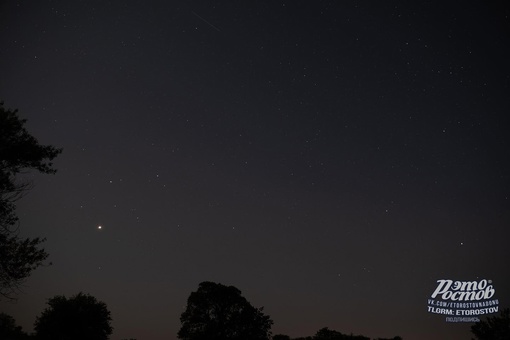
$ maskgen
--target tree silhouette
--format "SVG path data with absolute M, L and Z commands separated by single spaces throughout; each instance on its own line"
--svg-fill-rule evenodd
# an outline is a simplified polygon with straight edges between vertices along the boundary
M 28 239 L 22 239 L 18 237 L 17 229 L 18 219 L 15 213 L 15 203 L 31 186 L 29 182 L 21 182 L 17 176 L 24 171 L 32 169 L 47 174 L 52 174 L 56 172 L 52 167 L 51 161 L 63 150 L 48 146 L 40 145 L 36 139 L 28 133 L 24 126 L 27 121 L 18 117 L 17 110 L 12 111 L 4 108 L 0 101 L 0 297 L 12 299 L 20 286 L 33 270 L 43 264 L 48 255 L 44 250 L 38 247 L 45 240 L 40 238 Z
M 26 333 L 22 331 L 22 326 L 17 326 L 15 321 L 13 317 L 4 313 L 0 313 L 0 339 L 5 340 L 22 340 L 29 339 L 29 337 Z
M 478 322 L 471 326 L 471 331 L 475 336 L 477 340 L 506 340 L 510 339 L 510 309 L 506 308 L 507 309 L 502 310 L 499 316 L 487 317 L 486 321 L 482 320 Z
M 80 293 L 68 299 L 64 296 L 56 296 L 50 299 L 47 304 L 49 305 L 36 320 L 34 327 L 37 339 L 46 340 L 88 340 L 92 339 L 97 340 L 107 340 L 111 334 L 113 329 L 110 324 L 111 319 L 110 314 L 105 303 L 96 300 L 96 298 L 87 294 Z
M 328 329 L 327 327 L 324 327 L 317 332 L 313 338 L 315 340 L 348 340 L 346 339 L 353 340 L 370 340 L 370 338 L 360 335 L 347 335 L 337 331 Z
M 178 338 L 184 340 L 266 340 L 270 339 L 271 334 L 270 330 L 273 322 L 270 318 L 262 313 L 263 308 L 258 309 L 252 306 L 241 294 L 240 290 L 232 286 L 225 286 L 221 284 L 210 282 L 201 282 L 196 292 L 192 292 L 189 297 L 187 303 L 187 308 L 180 318 L 182 326 L 178 333 Z
M 273 340 L 370 340 L 370 338 L 362 335 L 353 335 L 352 333 L 349 335 L 333 330 L 329 329 L 328 327 L 324 327 L 317 331 L 313 337 L 309 336 L 305 337 L 291 338 L 289 336 L 280 334 L 273 336 Z M 396 336 L 390 339 L 382 338 L 378 338 L 373 340 L 404 340 L 400 336 Z
M 316 340 L 340 340 L 344 339 L 343 334 L 337 331 L 328 329 L 329 328 L 325 327 L 321 329 L 314 335 L 313 339 Z
M 290 336 L 282 334 L 276 334 L 278 335 L 273 335 L 272 340 L 291 340 Z

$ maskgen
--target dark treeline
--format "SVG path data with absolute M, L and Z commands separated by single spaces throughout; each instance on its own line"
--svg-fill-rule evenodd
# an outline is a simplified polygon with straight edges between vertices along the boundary
M 272 336 L 272 340 L 403 340 L 403 338 L 399 336 L 396 336 L 392 338 L 376 338 L 372 339 L 368 337 L 362 335 L 344 334 L 340 332 L 334 330 L 330 330 L 328 327 L 324 327 L 317 332 L 314 336 L 300 337 L 296 338 L 292 338 L 286 335 L 280 334 Z
M 282 334 L 271 335 L 272 320 L 262 312 L 262 308 L 255 308 L 242 296 L 237 288 L 209 282 L 202 282 L 197 291 L 191 293 L 186 310 L 181 316 L 181 328 L 178 333 L 178 338 L 182 340 L 339 340 L 404 340 L 399 335 L 392 338 L 370 338 L 362 335 L 346 334 L 325 327 L 317 331 L 315 335 L 295 338 Z M 56 296 L 48 300 L 48 306 L 36 319 L 33 334 L 27 334 L 16 323 L 13 317 L 4 313 L 0 313 L 0 340 L 53 340 L 57 339 L 82 340 L 109 340 L 113 330 L 110 323 L 112 319 L 105 303 L 97 300 L 88 294 L 79 293 L 69 298 L 62 296 Z M 472 325 L 471 330 L 476 340 L 510 340 L 510 309 L 501 310 L 500 315 L 491 316 Z M 132 338 L 128 340 L 137 340 Z

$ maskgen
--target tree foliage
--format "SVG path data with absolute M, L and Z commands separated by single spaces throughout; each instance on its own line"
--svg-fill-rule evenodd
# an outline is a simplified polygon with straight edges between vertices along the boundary
M 488 318 L 484 321 L 482 320 L 478 322 L 471 326 L 471 331 L 475 336 L 477 340 L 506 340 L 510 339 L 510 309 L 506 308 L 500 312 L 499 316 L 486 317 Z
M 272 336 L 272 340 L 291 340 L 290 336 L 282 334 L 277 334 Z
M 47 303 L 49 305 L 36 320 L 34 327 L 37 339 L 46 340 L 88 340 L 92 339 L 97 340 L 108 340 L 114 328 L 110 325 L 111 319 L 110 313 L 105 303 L 96 300 L 96 298 L 87 294 L 80 293 L 68 299 L 64 296 L 56 296 L 50 299 Z
M 263 314 L 263 308 L 255 308 L 242 296 L 240 290 L 232 286 L 225 286 L 221 284 L 210 282 L 201 282 L 196 292 L 192 292 L 188 298 L 186 310 L 182 314 L 180 319 L 182 326 L 178 333 L 178 338 L 185 340 L 266 340 L 270 339 L 271 334 L 270 330 L 273 323 L 269 316 Z
M 30 338 L 26 333 L 22 331 L 22 326 L 17 326 L 15 321 L 13 317 L 4 313 L 0 313 L 0 339 L 5 340 L 25 340 Z
M 16 236 L 8 236 L 4 234 L 0 234 L 0 295 L 7 298 L 12 298 L 20 286 L 38 266 L 42 265 L 44 261 L 48 256 L 44 249 L 37 248 L 45 240 L 38 238 L 31 239 L 29 238 L 21 239 Z
M 280 334 L 273 336 L 273 340 L 370 340 L 370 338 L 362 335 L 344 334 L 335 330 L 332 330 L 327 327 L 324 327 L 317 331 L 313 338 L 312 336 L 293 338 L 288 337 L 290 336 Z M 396 336 L 390 339 L 382 338 L 373 339 L 376 340 L 404 340 L 400 336 Z
M 346 339 L 353 340 L 370 340 L 370 338 L 360 335 L 347 335 L 337 331 L 328 329 L 327 327 L 324 327 L 317 332 L 313 338 L 315 340 L 348 340 Z
M 19 287 L 29 276 L 33 270 L 43 264 L 48 255 L 40 246 L 44 239 L 39 238 L 29 239 L 23 239 L 18 236 L 18 218 L 15 212 L 15 203 L 32 185 L 28 182 L 21 182 L 18 175 L 28 170 L 36 170 L 45 174 L 52 174 L 56 172 L 52 167 L 52 160 L 63 151 L 52 146 L 40 145 L 36 138 L 29 134 L 25 127 L 26 119 L 19 118 L 16 110 L 8 110 L 3 107 L 3 102 L 0 102 L 0 297 L 13 298 Z

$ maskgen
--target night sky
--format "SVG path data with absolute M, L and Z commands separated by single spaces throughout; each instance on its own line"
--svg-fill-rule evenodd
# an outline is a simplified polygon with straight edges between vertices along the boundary
M 510 167 L 510 39 L 509 6 L 486 1 L 0 1 L 0 100 L 28 120 L 27 129 L 43 143 L 65 148 L 56 161 L 57 175 L 26 174 L 36 185 L 18 204 L 22 236 L 43 236 L 53 265 L 35 270 L 16 303 L 0 302 L 0 307 L 29 332 L 49 297 L 86 292 L 105 302 L 112 313 L 114 332 L 111 339 L 175 340 L 188 295 L 204 280 L 236 286 L 255 307 L 263 306 L 274 321 L 273 334 L 283 333 L 295 337 L 312 335 L 322 327 L 372 337 L 402 336 L 405 340 L 470 339 L 470 323 L 448 324 L 443 316 L 427 313 L 427 301 L 439 279 L 492 279 L 501 308 L 509 307 Z

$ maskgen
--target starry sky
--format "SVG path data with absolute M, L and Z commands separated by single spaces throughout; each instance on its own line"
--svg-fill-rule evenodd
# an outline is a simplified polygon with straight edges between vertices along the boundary
M 446 324 L 444 317 L 427 313 L 427 300 L 439 279 L 492 279 L 501 308 L 510 306 L 508 248 L 510 213 L 510 125 L 509 6 L 487 1 L 42 1 L 5 1 L 0 2 L 0 99 L 28 120 L 27 129 L 43 143 L 65 148 L 56 161 L 57 175 L 25 174 L 36 186 L 18 205 L 22 236 L 44 236 L 53 266 L 39 268 L 29 279 L 16 304 L 0 302 L 0 310 L 12 315 L 29 332 L 49 297 L 86 292 L 105 302 L 112 313 L 114 332 L 111 339 L 133 338 L 148 340 L 175 339 L 188 296 L 203 280 L 236 286 L 255 307 L 263 306 L 274 321 L 273 334 L 284 333 L 293 337 L 313 335 L 321 327 L 372 337 L 401 336 L 405 339 L 470 339 L 469 324 Z

